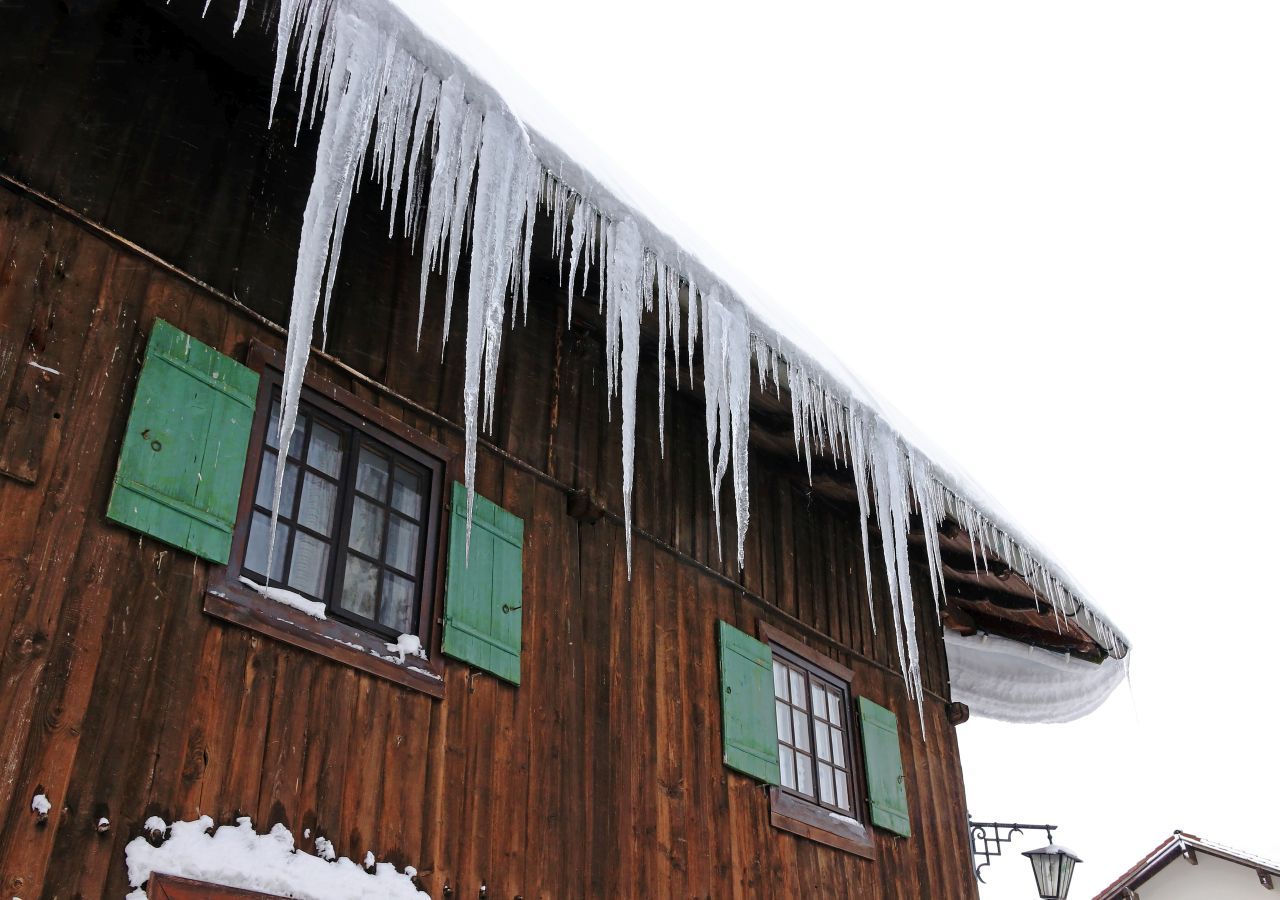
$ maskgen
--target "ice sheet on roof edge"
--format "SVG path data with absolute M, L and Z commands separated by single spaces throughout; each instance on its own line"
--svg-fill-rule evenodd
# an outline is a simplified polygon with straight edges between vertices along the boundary
M 444 271 L 448 322 L 463 242 L 469 239 L 471 274 L 466 288 L 465 477 L 471 507 L 478 429 L 492 425 L 497 366 L 510 296 L 512 321 L 526 310 L 533 222 L 540 207 L 550 214 L 571 303 L 586 290 L 590 267 L 599 268 L 599 306 L 606 322 L 607 390 L 621 398 L 625 517 L 629 554 L 639 322 L 657 304 L 664 362 L 669 327 L 677 377 L 701 340 L 707 404 L 708 462 L 718 524 L 720 484 L 728 473 L 734 486 L 739 566 L 749 517 L 746 468 L 751 367 L 762 385 L 787 386 L 792 400 L 797 455 L 810 464 L 813 453 L 826 453 L 850 468 L 859 500 L 863 537 L 874 496 L 899 658 L 910 696 L 922 700 L 906 539 L 913 496 L 924 523 L 934 602 L 939 602 L 942 578 L 937 526 L 948 515 L 973 535 L 980 555 L 997 555 L 1023 575 L 1058 614 L 1072 616 L 1114 657 L 1127 654 L 1127 641 L 1103 615 L 1085 603 L 1071 578 L 1010 522 L 976 485 L 920 448 L 923 443 L 903 422 L 892 422 L 868 391 L 813 337 L 756 297 L 749 301 L 544 136 L 529 131 L 489 85 L 386 0 L 281 0 L 272 96 L 273 113 L 292 59 L 293 86 L 302 96 L 299 127 L 320 120 L 317 166 L 304 217 L 290 318 L 280 439 L 291 435 L 315 317 L 325 326 L 350 198 L 367 164 L 381 188 L 390 228 L 412 237 L 424 256 L 419 330 L 428 278 Z M 419 181 L 419 163 L 428 152 L 433 160 L 430 185 Z M 275 506 L 282 490 L 282 470 L 277 476 Z

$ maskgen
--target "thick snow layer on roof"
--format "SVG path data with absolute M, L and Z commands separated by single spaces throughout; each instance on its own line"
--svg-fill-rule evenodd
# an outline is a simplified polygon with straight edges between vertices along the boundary
M 1110 657 L 1098 664 L 993 635 L 962 636 L 948 631 L 945 636 L 953 699 L 967 704 L 974 715 L 1016 723 L 1051 723 L 1071 721 L 1086 715 L 1099 707 L 1125 677 L 1124 664 Z
M 589 268 L 596 267 L 606 328 L 606 389 L 621 402 L 623 498 L 629 548 L 640 324 L 645 315 L 658 317 L 660 380 L 671 349 L 677 376 L 701 346 L 711 491 L 718 519 L 720 487 L 727 474 L 733 480 L 739 565 L 749 520 L 747 453 L 751 381 L 790 393 L 799 457 L 826 454 L 847 467 L 858 496 L 864 539 L 872 513 L 879 527 L 896 643 L 909 694 L 922 697 L 907 539 L 913 512 L 923 520 L 935 604 L 944 593 L 937 527 L 948 516 L 965 528 L 982 552 L 1007 561 L 1058 613 L 1073 617 L 1114 658 L 1127 654 L 1127 642 L 1070 577 L 975 485 L 870 393 L 820 340 L 753 289 L 667 212 L 613 172 L 607 160 L 439 6 L 427 0 L 281 0 L 272 103 L 291 85 L 302 93 L 303 122 L 320 124 L 316 171 L 304 218 L 295 279 L 280 425 L 282 441 L 291 433 L 315 319 L 326 323 L 350 197 L 367 170 L 380 185 L 392 232 L 401 231 L 420 249 L 424 275 L 418 321 L 424 316 L 427 278 L 446 277 L 445 332 L 457 287 L 467 327 L 464 386 L 465 475 L 470 497 L 479 430 L 493 422 L 497 365 L 506 326 L 527 307 L 532 229 L 540 210 L 551 216 L 554 248 L 568 277 L 571 325 L 574 298 L 586 292 Z M 467 285 L 454 283 L 464 246 L 471 256 Z M 1025 715 L 1035 717 L 1037 698 L 1027 694 Z

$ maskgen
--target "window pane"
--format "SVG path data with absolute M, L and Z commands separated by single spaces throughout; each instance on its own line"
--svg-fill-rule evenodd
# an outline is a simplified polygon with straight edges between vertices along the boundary
M 327 544 L 301 532 L 295 532 L 288 582 L 289 587 L 297 591 L 319 597 L 324 597 L 327 573 L 329 548 Z
M 838 726 L 843 725 L 843 720 L 841 714 L 841 701 L 839 693 L 832 691 L 828 691 L 828 720 Z
M 773 663 L 773 671 L 775 692 L 775 696 L 779 698 L 786 699 L 788 695 L 787 690 L 787 669 L 779 662 L 775 660 Z
M 836 794 L 836 805 L 841 808 L 846 810 L 850 809 L 848 785 L 848 777 L 845 772 L 837 771 L 834 774 Z
M 832 804 L 835 802 L 835 796 L 833 778 L 833 770 L 827 763 L 819 762 L 818 767 L 819 776 L 820 800 L 825 803 Z
M 402 633 L 410 633 L 413 627 L 414 582 L 386 571 L 383 575 L 381 605 L 378 618 L 380 622 Z
M 378 571 L 377 567 L 349 553 L 347 556 L 343 590 L 340 603 L 343 608 L 372 620 L 375 614 Z
M 797 768 L 797 784 L 796 789 L 811 797 L 815 794 L 813 782 L 812 761 L 810 757 L 802 753 L 797 753 L 795 757 Z
M 337 493 L 337 486 L 312 473 L 308 472 L 304 475 L 302 496 L 297 521 L 303 526 L 330 536 L 333 534 L 333 524 Z
M 350 527 L 350 535 L 349 546 L 375 559 L 381 559 L 383 543 L 384 510 L 358 496 L 354 500 L 352 521 Z
M 265 443 L 270 447 L 278 449 L 278 443 L 277 439 L 279 426 L 280 404 L 277 399 L 272 405 Z M 291 442 L 290 457 L 300 457 L 307 416 L 300 412 L 295 419 L 295 427 Z
M 790 707 L 782 701 L 775 701 L 777 726 L 779 740 L 790 744 L 794 744 L 792 733 Z
M 808 720 L 805 714 L 797 710 L 792 709 L 793 723 L 793 729 L 795 736 L 794 744 L 801 750 L 810 750 Z
M 389 462 L 382 456 L 373 451 L 366 445 L 362 445 L 360 449 L 359 463 L 357 469 L 357 488 L 362 492 L 380 500 L 385 500 L 388 477 Z
M 247 542 L 244 566 L 251 574 L 265 575 L 268 551 L 270 520 L 270 516 L 255 511 L 252 518 L 249 537 Z M 288 530 L 286 526 L 277 522 L 275 551 L 270 579 L 274 583 L 279 584 L 283 577 L 283 562 L 287 548 Z
M 831 757 L 830 753 L 828 725 L 825 722 L 815 721 L 815 749 L 820 759 L 830 761 Z
M 342 459 L 342 445 L 340 433 L 318 422 L 313 422 L 308 453 L 308 464 L 336 478 L 340 474 Z
M 267 445 L 272 448 L 278 448 L 278 433 L 280 409 L 280 402 L 277 400 L 272 402 L 265 441 Z
M 826 696 L 826 689 L 816 682 L 811 684 L 811 690 L 813 702 L 813 713 L 815 717 L 824 720 L 827 718 Z
M 844 748 L 843 741 L 842 732 L 832 727 L 830 734 L 832 743 L 832 757 L 835 764 L 842 767 L 847 766 L 847 759 Z
M 269 452 L 264 453 L 255 499 L 255 504 L 270 509 L 272 502 L 276 469 L 276 454 Z M 292 517 L 294 497 L 299 473 L 298 465 L 289 461 L 286 467 L 286 473 L 281 496 L 280 513 L 287 518 Z
M 394 514 L 390 516 L 386 562 L 404 572 L 416 574 L 419 533 L 419 526 Z
M 807 709 L 806 694 L 803 676 L 794 670 L 790 670 L 791 696 L 793 704 L 802 709 Z
M 794 758 L 794 752 L 788 747 L 779 747 L 781 782 L 783 786 L 792 789 L 796 789 L 796 784 Z
M 419 516 L 421 508 L 421 480 L 419 476 L 401 466 L 396 466 L 394 472 L 394 480 L 392 488 L 392 505 L 400 511 L 412 517 Z

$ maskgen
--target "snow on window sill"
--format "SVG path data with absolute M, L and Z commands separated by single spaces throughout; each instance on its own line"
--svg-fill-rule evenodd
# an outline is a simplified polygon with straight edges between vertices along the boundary
M 258 585 L 215 575 L 205 595 L 204 610 L 210 615 L 248 628 L 271 637 L 435 697 L 442 697 L 444 692 L 443 661 L 427 656 L 417 635 L 401 635 L 397 643 L 389 644 L 384 639 L 332 618 L 315 615 L 311 607 L 322 605 L 279 589 L 262 590 Z

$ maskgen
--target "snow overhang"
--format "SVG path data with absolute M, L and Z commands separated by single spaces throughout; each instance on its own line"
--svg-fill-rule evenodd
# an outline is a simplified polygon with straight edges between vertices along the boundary
M 391 195 L 392 226 L 414 238 L 423 258 L 456 272 L 458 246 L 469 243 L 470 271 L 485 274 L 458 289 L 468 334 L 465 410 L 469 485 L 479 427 L 489 411 L 506 307 L 527 298 L 528 256 L 534 219 L 545 213 L 572 288 L 576 266 L 586 286 L 586 266 L 595 265 L 608 332 L 609 390 L 622 395 L 624 498 L 629 536 L 636 355 L 641 318 L 669 322 L 678 366 L 681 340 L 701 345 L 714 492 L 727 471 L 736 483 L 739 560 L 748 519 L 745 456 L 756 380 L 789 402 L 798 455 L 829 458 L 844 467 L 865 536 L 871 516 L 879 533 L 909 694 L 921 698 L 914 617 L 924 586 L 912 588 L 906 563 L 908 544 L 922 545 L 930 564 L 933 597 L 947 604 L 968 591 L 970 603 L 994 563 L 1013 574 L 1032 599 L 996 590 L 983 629 L 1019 638 L 1008 642 L 1031 651 L 1065 629 L 1089 645 L 1066 650 L 1075 665 L 1051 666 L 1034 654 L 993 653 L 947 635 L 953 683 L 977 714 L 1020 721 L 1059 721 L 1092 708 L 1115 686 L 1130 644 L 1072 577 L 982 490 L 869 391 L 822 341 L 758 292 L 669 215 L 615 173 L 608 161 L 442 9 L 428 0 L 280 0 L 273 96 L 296 87 L 321 130 L 317 169 L 302 235 L 290 322 L 288 368 L 297 372 L 306 361 L 315 318 L 327 307 L 351 190 L 368 167 Z M 974 563 L 962 577 L 947 567 L 946 543 L 954 530 L 962 531 Z M 287 377 L 282 430 L 290 427 L 298 386 Z M 1024 604 L 1023 622 L 998 614 L 1007 595 Z M 983 672 L 1003 674 L 1016 683 L 996 691 Z M 474 214 L 449 197 L 475 196 Z M 667 327 L 659 324 L 660 356 L 665 357 Z M 433 158 L 429 180 L 415 160 Z M 235 29 L 244 19 L 247 0 L 240 0 Z
M 1097 709 L 1125 677 L 1125 668 L 1122 662 L 1110 656 L 1094 663 L 1066 653 L 1055 652 L 992 634 L 962 635 L 947 631 L 945 639 L 953 700 L 967 704 L 974 715 L 1014 723 L 1059 723 L 1077 719 Z

